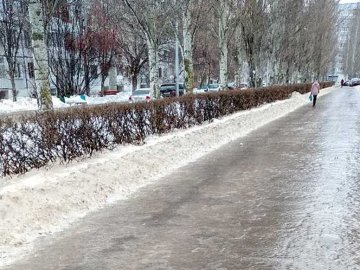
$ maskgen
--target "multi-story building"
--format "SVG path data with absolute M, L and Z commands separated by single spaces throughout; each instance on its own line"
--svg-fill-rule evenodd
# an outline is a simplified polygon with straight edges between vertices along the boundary
M 17 55 L 17 61 L 15 75 L 15 84 L 18 97 L 30 97 L 35 94 L 34 81 L 34 66 L 32 54 L 30 30 L 23 29 L 19 43 L 19 49 Z M 0 46 L 0 99 L 5 98 L 10 98 L 12 94 L 11 91 L 12 86 L 9 74 L 9 66 L 7 62 L 3 48 L 3 46 Z M 91 82 L 91 93 L 95 94 L 99 92 L 101 88 L 101 79 L 97 78 Z M 57 90 L 56 76 L 52 73 L 50 75 L 50 86 L 53 94 L 56 94 Z M 57 46 L 63 46 L 62 51 L 66 51 L 67 50 L 65 46 L 66 39 L 64 31 L 63 32 L 57 33 L 50 32 L 49 37 L 53 34 L 63 34 L 62 41 L 58 42 Z M 52 57 L 57 57 L 56 51 L 60 49 L 50 42 L 48 45 L 49 46 L 49 54 L 53 52 Z M 0 22 L 5 22 L 6 15 L 2 4 L 2 0 L 0 0 Z M 60 20 L 63 25 L 67 24 L 66 18 L 60 18 L 58 13 L 54 13 L 53 17 L 53 21 Z M 91 71 L 97 73 L 99 69 L 99 65 L 91 66 Z M 5 30 L 1 28 L 4 25 L 0 24 L 0 30 L 5 32 Z M 55 72 L 51 68 L 49 72 Z M 59 15 L 64 15 L 63 13 Z
M 8 97 L 11 87 L 11 82 L 9 78 L 8 65 L 5 54 L 10 51 L 3 48 L 8 48 L 7 42 L 9 42 L 9 39 L 17 40 L 16 36 L 16 32 L 12 35 L 8 36 L 9 29 L 18 29 L 19 25 L 23 25 L 20 14 L 24 8 L 21 1 L 13 0 L 15 2 L 4 2 L 0 0 L 0 30 L 2 34 L 0 45 L 0 98 Z M 31 41 L 29 32 L 24 26 L 20 36 L 19 43 L 15 41 L 16 45 L 14 43 L 13 50 L 14 50 L 18 43 L 17 63 L 15 69 L 15 85 L 18 90 L 19 96 L 30 96 L 33 83 L 34 73 L 34 67 L 31 55 Z M 11 9 L 7 6 L 11 4 Z M 11 10 L 11 12 L 7 11 Z

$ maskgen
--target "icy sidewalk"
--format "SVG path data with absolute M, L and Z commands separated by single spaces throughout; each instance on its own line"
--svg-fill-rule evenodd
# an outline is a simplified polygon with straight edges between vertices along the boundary
M 240 112 L 212 123 L 158 137 L 149 138 L 144 146 L 119 146 L 118 150 L 104 152 L 91 159 L 86 159 L 76 164 L 64 165 L 56 165 L 51 168 L 33 171 L 25 175 L 12 179 L 2 179 L 0 192 L 0 266 L 8 264 L 14 261 L 30 251 L 33 243 L 36 238 L 60 231 L 87 214 L 102 208 L 121 199 L 126 199 L 140 188 L 153 182 L 180 167 L 199 158 L 209 152 L 260 127 L 289 113 L 306 104 L 312 109 L 307 96 L 294 93 L 290 99 L 265 105 L 252 110 Z M 335 88 L 322 89 L 321 96 L 330 92 Z

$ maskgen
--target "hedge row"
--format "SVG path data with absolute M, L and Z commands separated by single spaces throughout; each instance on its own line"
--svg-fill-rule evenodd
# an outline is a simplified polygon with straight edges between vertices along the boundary
M 147 136 L 154 134 L 163 134 L 175 129 L 184 129 L 210 121 L 215 118 L 225 116 L 241 110 L 246 110 L 263 104 L 286 99 L 295 91 L 302 94 L 309 92 L 310 84 L 301 84 L 289 86 L 276 86 L 258 89 L 226 91 L 222 92 L 197 95 L 189 95 L 178 98 L 158 100 L 149 103 L 129 104 L 111 104 L 94 107 L 75 108 L 63 111 L 55 111 L 42 113 L 16 120 L 8 119 L 0 119 L 0 174 L 4 176 L 24 173 L 34 168 L 40 168 L 54 161 L 67 162 L 80 157 L 91 157 L 94 152 L 104 149 L 111 149 L 120 144 L 142 144 Z M 322 87 L 329 87 L 331 83 L 322 83 Z

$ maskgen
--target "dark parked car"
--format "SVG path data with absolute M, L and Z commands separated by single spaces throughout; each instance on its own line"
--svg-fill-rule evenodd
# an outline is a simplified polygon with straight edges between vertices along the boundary
M 351 86 L 351 81 L 345 81 L 343 85 L 344 86 Z
M 170 83 L 168 84 L 162 84 L 160 88 L 160 95 L 163 97 L 175 97 L 176 95 L 176 84 L 174 83 Z M 184 84 L 179 83 L 179 94 L 180 96 L 184 95 Z
M 360 85 L 360 79 L 358 78 L 355 78 L 351 79 L 351 85 L 349 86 L 356 86 Z

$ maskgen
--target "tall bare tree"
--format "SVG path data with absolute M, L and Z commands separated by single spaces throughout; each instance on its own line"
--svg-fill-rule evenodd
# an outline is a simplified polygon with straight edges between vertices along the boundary
M 174 13 L 174 4 L 170 1 L 144 0 L 121 0 L 128 9 L 129 14 L 134 18 L 144 35 L 146 41 L 148 53 L 150 85 L 151 93 L 153 97 L 160 97 L 159 76 L 159 49 L 161 44 L 167 43 L 168 40 L 167 35 L 170 31 L 171 25 L 170 19 Z
M 241 33 L 244 50 L 249 69 L 250 86 L 254 87 L 259 85 L 257 85 L 258 80 L 257 79 L 260 67 L 264 63 L 261 63 L 261 57 L 263 53 L 264 47 L 264 38 L 266 34 L 266 28 L 267 14 L 266 12 L 267 4 L 265 0 L 245 0 L 245 1 L 241 15 Z
M 120 56 L 117 60 L 117 65 L 121 72 L 130 79 L 133 91 L 135 90 L 138 84 L 138 79 L 141 71 L 147 67 L 148 61 L 148 57 L 147 44 L 144 32 L 139 26 L 137 22 L 132 15 L 128 13 L 128 7 L 123 4 L 121 5 L 117 5 L 111 10 L 114 12 L 113 21 L 117 28 L 117 44 L 119 44 L 119 52 Z
M 343 54 L 344 55 L 343 68 L 344 72 L 351 77 L 360 76 L 360 64 L 358 60 L 360 56 L 360 3 L 357 7 L 353 12 L 350 19 L 349 26 L 348 26 L 350 30 L 346 39 Z
M 194 70 L 193 56 L 195 35 L 197 32 L 201 24 L 201 13 L 204 12 L 206 2 L 202 0 L 185 0 L 183 3 L 183 14 L 182 19 L 183 31 L 183 50 L 184 54 L 183 57 L 184 61 L 185 81 L 185 85 L 189 93 L 193 93 L 194 83 L 195 83 Z
M 35 77 L 35 82 L 40 110 L 49 110 L 53 108 L 50 87 L 49 78 L 48 59 L 48 55 L 45 37 L 45 20 L 44 12 L 45 4 L 40 0 L 33 0 L 29 2 L 29 15 L 30 23 L 32 27 L 32 42 L 33 54 Z
M 136 29 L 133 29 L 133 26 L 128 25 L 127 31 L 122 32 L 124 35 L 121 41 L 121 48 L 120 48 L 123 61 L 120 65 L 122 69 L 129 77 L 131 81 L 132 87 L 132 91 L 135 91 L 138 83 L 139 75 L 142 69 L 147 65 L 148 61 L 147 44 L 143 37 L 137 33 Z

